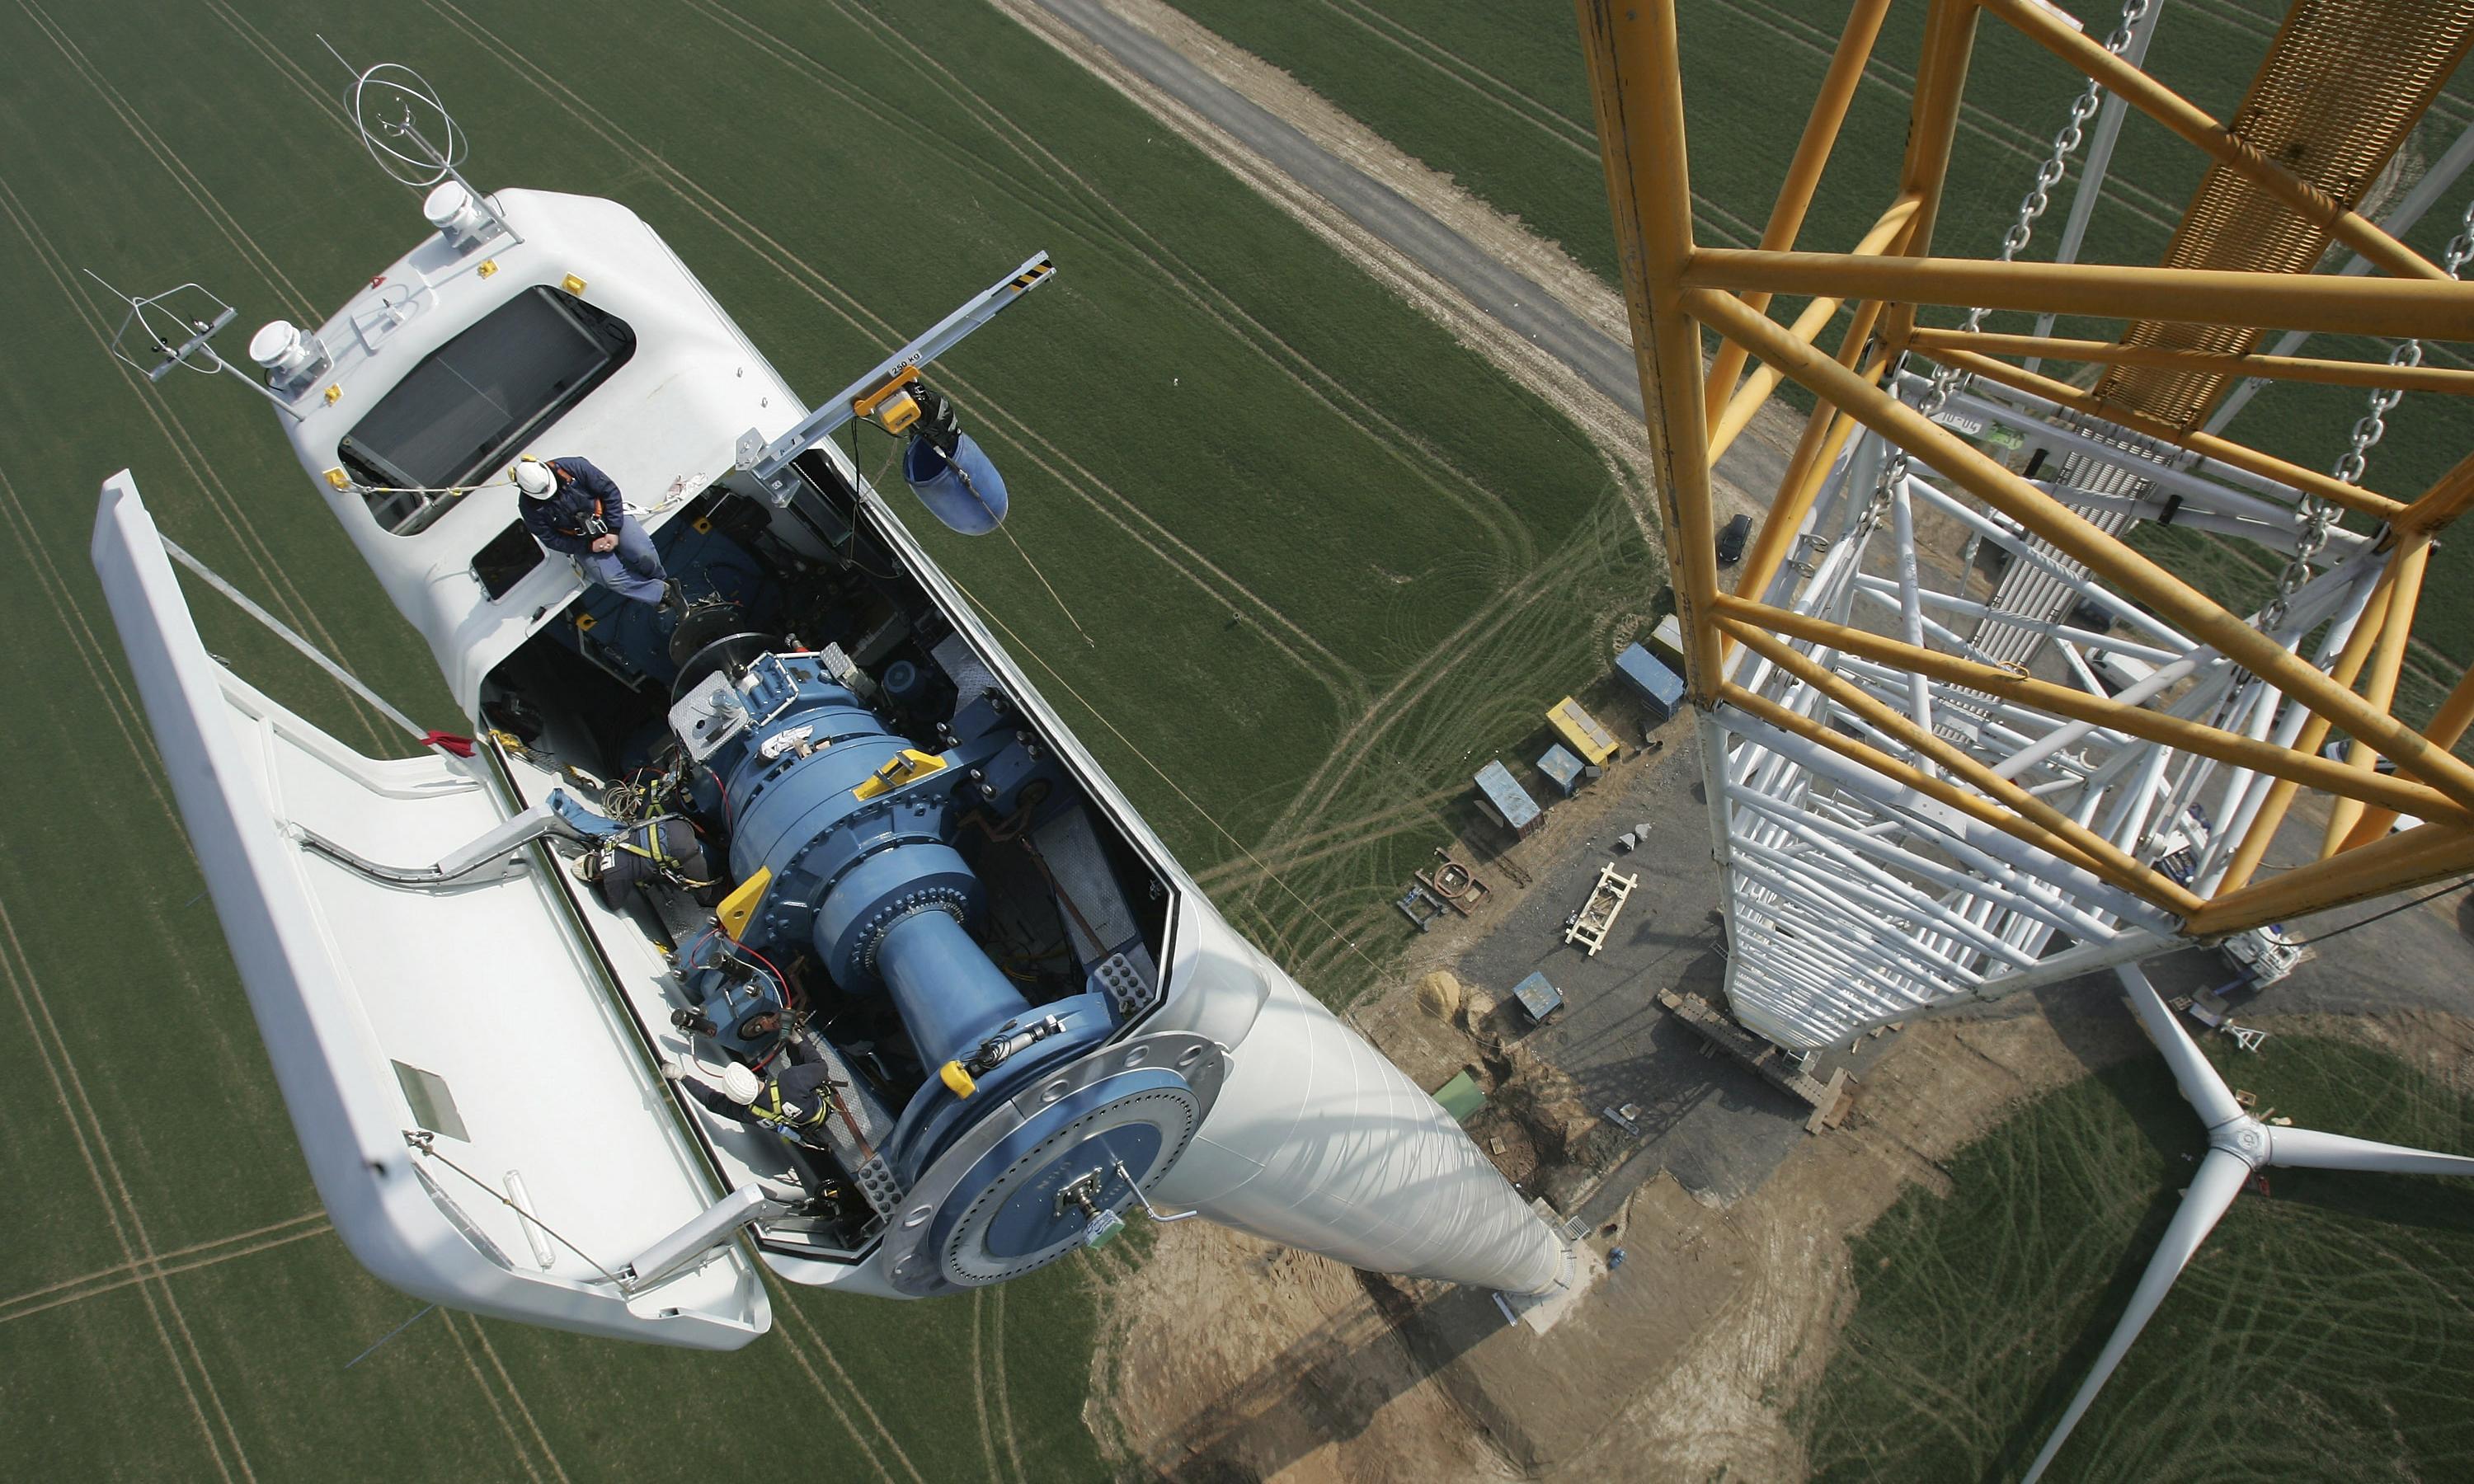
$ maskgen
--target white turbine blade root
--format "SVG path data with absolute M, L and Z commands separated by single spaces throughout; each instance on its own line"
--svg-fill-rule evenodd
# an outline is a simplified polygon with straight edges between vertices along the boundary
M 2427 1152 L 2349 1137 L 2298 1128 L 2269 1128 L 2269 1163 L 2283 1167 L 2356 1170 L 2408 1174 L 2474 1176 L 2474 1158 Z
M 2131 1297 L 2124 1313 L 2092 1369 L 2022 1481 L 2031 1484 L 2043 1473 L 2167 1294 L 2177 1277 L 2233 1201 L 2252 1170 L 2248 1161 L 2226 1150 L 2211 1149 L 2202 1161 L 2178 1209 Z
M 2206 1127 L 2213 1129 L 2242 1116 L 2243 1111 L 2224 1082 L 2137 965 L 2119 965 L 2116 969 L 2133 1006 L 2170 1067 L 2184 1097 L 2199 1114 Z

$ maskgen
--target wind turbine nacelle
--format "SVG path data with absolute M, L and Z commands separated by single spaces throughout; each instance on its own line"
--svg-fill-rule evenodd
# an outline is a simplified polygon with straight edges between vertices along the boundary
M 1097 991 L 1032 1006 L 973 937 L 986 916 L 988 892 L 953 841 L 967 814 L 1031 826 L 1060 781 L 1027 731 L 1017 732 L 987 697 L 964 706 L 942 730 L 950 745 L 933 754 L 895 732 L 815 656 L 772 653 L 708 677 L 673 709 L 673 722 L 732 823 L 731 863 L 743 887 L 722 913 L 747 945 L 779 961 L 811 954 L 844 992 L 887 995 L 930 1076 L 910 1098 L 879 1152 L 907 1196 L 886 1270 L 896 1286 L 914 1295 L 992 1281 L 1033 1268 L 1109 1230 L 1137 1186 L 1177 1159 L 1205 1113 L 1223 1062 L 1217 1046 L 1200 1038 L 1134 1041 L 1090 1055 L 1125 1027 L 1122 1013 Z

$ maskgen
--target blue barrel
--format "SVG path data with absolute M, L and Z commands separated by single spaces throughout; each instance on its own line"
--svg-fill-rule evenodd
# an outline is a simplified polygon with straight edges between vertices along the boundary
M 1009 499 L 1001 474 L 972 438 L 962 434 L 950 460 L 925 439 L 913 437 L 906 447 L 903 462 L 904 479 L 926 507 L 946 526 L 962 535 L 982 535 L 997 529 L 1007 514 Z

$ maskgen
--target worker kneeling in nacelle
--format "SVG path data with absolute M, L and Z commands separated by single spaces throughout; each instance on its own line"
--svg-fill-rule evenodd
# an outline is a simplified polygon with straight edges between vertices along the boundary
M 797 1064 L 768 1077 L 736 1062 L 726 1067 L 717 1090 L 674 1058 L 664 1058 L 663 1072 L 704 1106 L 717 1113 L 753 1126 L 768 1129 L 790 1141 L 824 1149 L 826 1123 L 834 1109 L 825 1063 Z

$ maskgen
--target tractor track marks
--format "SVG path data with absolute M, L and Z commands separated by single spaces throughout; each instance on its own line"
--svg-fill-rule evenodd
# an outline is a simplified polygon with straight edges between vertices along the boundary
M 262 584 L 272 610 L 320 639 L 327 653 L 341 661 L 344 651 L 280 564 L 240 501 L 232 495 L 179 418 L 153 386 L 115 360 L 115 369 L 142 406 Z M 36 218 L 26 209 L 4 175 L 0 177 L 0 209 L 23 236 L 99 347 L 108 347 L 110 338 L 61 254 Z M 382 750 L 387 744 L 365 704 L 339 685 L 364 730 Z
M 663 187 L 851 326 L 880 339 L 899 339 L 898 331 L 838 289 L 820 271 L 788 250 L 682 171 L 641 143 L 449 0 L 424 0 L 424 5 L 606 141 L 649 165 Z M 1328 686 L 1334 684 L 1328 672 L 1298 653 L 1298 644 L 1325 653 L 1318 639 L 1274 606 L 1230 577 L 1113 489 L 1088 472 L 961 376 L 948 372 L 941 379 L 966 393 L 992 422 L 1012 430 L 1017 446 L 1064 490 L 1157 556 L 1174 570 L 1224 605 L 1232 591 L 1269 622 L 1257 629 L 1303 671 Z M 1089 485 L 1063 476 L 1058 466 L 1072 467 Z M 1151 531 L 1148 539 L 1135 531 L 1136 522 Z M 1218 586 L 1202 577 L 1204 571 L 1218 579 Z M 1292 636 L 1284 642 L 1274 630 Z
M 1063 201 L 1079 208 L 1102 240 L 1111 242 L 1295 386 L 1348 424 L 1402 467 L 1468 515 L 1501 550 L 1502 560 L 1518 565 L 1531 556 L 1528 533 L 1505 498 L 1381 412 L 1256 318 L 1110 200 L 1100 186 L 1037 141 L 1035 133 L 980 98 L 907 34 L 865 12 L 835 1 L 833 9 L 912 57 L 916 64 L 958 107 L 979 118 L 992 139 L 1047 180 L 1072 187 Z M 858 103 L 848 81 L 788 41 L 712 0 L 680 0 L 837 96 Z M 867 96 L 866 108 L 885 125 L 955 149 L 960 161 L 984 176 L 992 188 L 1010 190 L 1022 178 L 987 169 L 980 154 L 920 127 L 901 108 Z M 1430 466 L 1448 469 L 1467 494 L 1430 473 Z
M 201 1349 L 165 1275 L 118 1161 L 5 906 L 0 904 L 0 977 L 6 978 L 27 1027 L 31 1044 L 66 1119 L 123 1259 L 147 1279 L 138 1289 L 220 1478 L 255 1482 L 255 1473 L 206 1366 Z
M 0 1324 L 6 1324 L 161 1277 L 206 1267 L 331 1233 L 332 1228 L 322 1211 L 209 1242 L 160 1253 L 150 1258 L 132 1260 L 0 1300 Z

